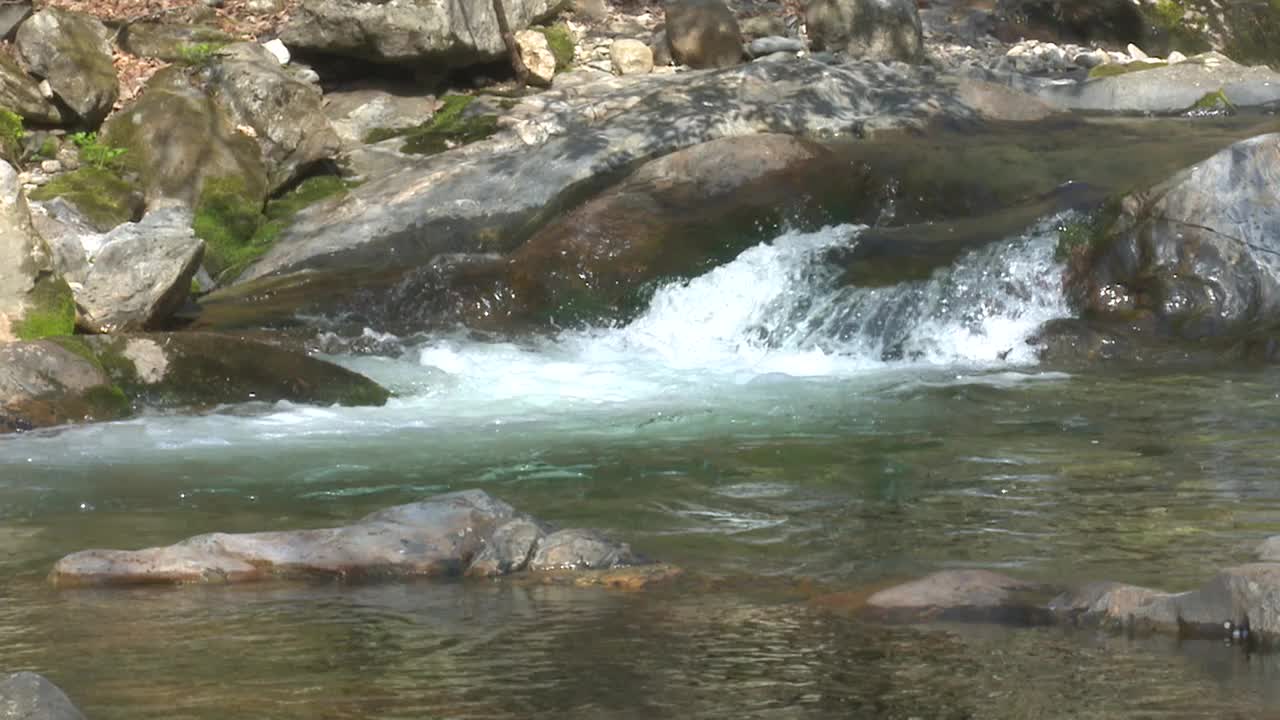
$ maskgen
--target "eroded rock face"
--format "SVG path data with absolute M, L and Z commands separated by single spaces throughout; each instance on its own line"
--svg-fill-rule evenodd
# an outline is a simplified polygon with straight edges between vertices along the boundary
M 241 280 L 309 268 L 385 268 L 392 259 L 397 266 L 428 262 L 440 253 L 506 251 L 519 239 L 512 235 L 570 188 L 642 160 L 719 138 L 773 132 L 801 135 L 838 135 L 878 127 L 910 126 L 932 116 L 973 117 L 973 110 L 956 99 L 952 91 L 910 71 L 900 72 L 879 66 L 833 67 L 805 59 L 784 63 L 756 63 L 724 70 L 645 76 L 611 94 L 590 97 L 543 114 L 536 124 L 517 128 L 529 137 L 499 136 L 374 179 L 350 192 L 342 202 L 305 209 L 270 251 L 244 273 Z
M 735 14 L 720 0 L 671 0 L 665 4 L 666 26 L 666 36 L 672 55 L 676 62 L 695 68 L 725 68 L 741 63 L 743 54 L 741 33 Z
M 53 90 L 63 102 L 89 123 L 95 125 L 105 117 L 118 97 L 119 90 L 109 41 L 110 31 L 96 18 L 55 8 L 46 8 L 36 13 L 19 27 L 15 41 L 18 51 L 34 73 L 48 81 Z
M 106 234 L 103 245 L 95 254 L 77 301 L 84 310 L 83 322 L 99 332 L 125 332 L 156 329 L 180 308 L 190 293 L 191 281 L 199 267 L 204 251 L 204 242 L 195 237 L 191 227 L 191 213 L 184 208 L 172 207 L 151 212 L 138 222 L 122 224 Z
M 0 433 L 17 432 L 74 422 L 115 419 L 127 414 L 127 399 L 110 391 L 110 383 L 102 368 L 85 354 L 78 353 L 59 341 L 45 341 L 0 343 Z
M 345 578 L 480 575 L 503 575 L 523 570 L 527 561 L 533 569 L 607 569 L 634 563 L 629 548 L 586 531 L 561 531 L 547 536 L 539 523 L 519 514 L 509 505 L 477 489 L 451 493 L 374 513 L 349 526 L 314 530 L 232 534 L 219 533 L 197 536 L 172 546 L 134 551 L 90 550 L 67 556 L 55 565 L 50 579 L 59 586 L 245 582 L 282 577 L 335 576 Z
M 286 69 L 267 49 L 257 43 L 238 43 L 220 51 L 219 59 L 208 70 L 208 89 L 236 127 L 251 127 L 266 167 L 269 191 L 275 191 L 287 185 L 318 164 L 334 160 L 340 148 L 340 140 L 322 110 L 322 96 L 318 87 L 300 80 Z
M 882 61 L 897 60 L 908 62 L 920 62 L 924 54 L 923 31 L 915 0 L 815 0 L 807 5 L 806 23 L 815 48 L 845 52 L 851 57 Z
M 1123 320 L 1137 314 L 1152 315 L 1163 332 L 1186 339 L 1239 334 L 1273 327 L 1280 315 L 1280 198 L 1274 189 L 1280 185 L 1280 134 L 1269 134 L 1239 142 L 1147 191 L 1124 198 L 1115 221 L 1092 243 L 1078 269 L 1069 277 L 1069 287 L 1091 316 Z
M 29 672 L 17 672 L 0 679 L 0 720 L 85 720 L 84 716 L 60 688 L 41 675 Z
M 487 0 L 412 0 L 390 3 L 361 0 L 304 0 L 281 31 L 281 39 L 292 50 L 350 57 L 385 63 L 430 64 L 442 67 L 461 67 L 500 59 L 505 53 L 491 2 Z M 512 31 L 522 30 L 554 15 L 563 4 L 559 0 L 509 0 L 504 7 Z

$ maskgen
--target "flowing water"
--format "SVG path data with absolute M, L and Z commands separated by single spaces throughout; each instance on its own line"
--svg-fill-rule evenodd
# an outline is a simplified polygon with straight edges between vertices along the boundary
M 46 672 L 96 720 L 159 718 L 631 718 L 748 717 L 1027 718 L 1280 717 L 1280 658 L 1210 643 L 1131 639 L 1076 630 L 867 625 L 821 597 L 943 568 L 978 566 L 1054 583 L 1106 578 L 1176 589 L 1197 584 L 1218 566 L 1248 559 L 1251 545 L 1280 529 L 1276 371 L 1062 373 L 1038 367 L 1028 339 L 1043 321 L 1067 314 L 1054 255 L 1060 218 L 1050 218 L 1016 238 L 967 254 L 926 280 L 873 289 L 846 287 L 822 260 L 825 249 L 857 242 L 860 227 L 783 234 L 700 277 L 659 289 L 646 313 L 627 324 L 515 343 L 450 334 L 401 340 L 368 330 L 366 344 L 383 352 L 334 357 L 398 392 L 386 408 L 238 407 L 203 416 L 164 416 L 0 439 L 0 669 Z M 560 526 L 594 526 L 691 572 L 669 587 L 641 592 L 523 586 L 507 582 L 285 583 L 230 587 L 55 591 L 42 579 L 58 556 L 84 547 L 144 547 L 199 533 L 327 526 L 379 508 L 461 488 L 482 488 Z

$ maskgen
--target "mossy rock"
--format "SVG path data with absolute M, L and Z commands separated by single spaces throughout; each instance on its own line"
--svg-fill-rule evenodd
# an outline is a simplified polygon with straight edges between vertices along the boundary
M 214 277 L 233 277 L 268 250 L 296 213 L 321 199 L 346 192 L 350 184 L 335 176 L 316 176 L 305 180 L 292 190 L 266 204 L 265 210 L 255 199 L 254 193 L 237 177 L 213 178 L 206 181 L 196 208 L 193 224 L 196 235 L 206 242 L 205 267 Z
M 1163 61 L 1148 61 L 1138 60 L 1127 63 L 1106 63 L 1096 66 L 1090 70 L 1088 75 L 1089 79 L 1095 79 L 1111 77 L 1158 68 L 1166 67 L 1167 63 Z
M 113 170 L 86 165 L 72 172 L 60 175 L 30 193 L 31 199 L 41 201 L 62 197 L 78 209 L 95 229 L 104 232 L 122 223 L 136 220 L 141 214 L 141 194 L 137 185 L 123 178 Z
M 1196 117 L 1234 115 L 1238 109 L 1229 99 L 1223 90 L 1207 93 L 1188 109 L 1187 114 Z
M 428 121 L 410 129 L 375 129 L 365 137 L 367 143 L 377 142 L 395 137 L 403 137 L 405 141 L 401 148 L 401 152 L 412 154 L 431 155 L 484 139 L 497 130 L 497 116 L 485 114 L 467 116 L 466 111 L 474 100 L 473 96 L 453 94 L 444 96 L 442 105 Z
M 146 335 L 87 337 L 85 341 L 114 386 L 119 387 L 135 407 L 188 410 L 200 410 L 234 403 L 286 401 L 311 404 L 355 406 L 383 405 L 391 393 L 364 376 L 306 354 L 233 335 L 193 332 Z
M 15 325 L 14 335 L 21 340 L 34 340 L 50 337 L 71 335 L 75 328 L 76 311 L 73 293 L 67 283 L 59 277 L 47 275 L 40 278 L 28 296 L 28 306 L 21 320 Z
M 570 67 L 575 56 L 575 46 L 571 30 L 563 23 L 557 23 L 550 26 L 531 28 L 543 35 L 546 39 L 549 47 L 556 61 L 556 72 L 564 71 Z
M 22 141 L 26 134 L 22 117 L 18 114 L 6 108 L 0 108 L 0 157 L 9 162 L 16 165 L 20 163 L 23 153 Z

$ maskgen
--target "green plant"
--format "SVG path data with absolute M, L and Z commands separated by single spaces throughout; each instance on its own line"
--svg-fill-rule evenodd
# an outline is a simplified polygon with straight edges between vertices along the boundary
M 7 109 L 0 108 L 0 150 L 5 158 L 15 162 L 19 161 L 22 155 L 22 140 L 26 135 L 21 116 Z
M 195 43 L 182 43 L 177 46 L 177 61 L 185 65 L 200 66 L 208 64 L 219 51 L 224 47 L 226 43 L 214 42 L 197 42 Z
M 56 157 L 59 149 L 58 141 L 51 135 L 45 137 L 41 143 L 37 152 L 39 156 L 48 159 L 52 159 Z
M 29 296 L 30 307 L 14 329 L 15 335 L 22 340 L 33 340 L 47 337 L 71 335 L 74 331 L 76 313 L 74 300 L 71 289 L 63 279 L 47 276 L 39 279 Z
M 70 139 L 79 149 L 81 157 L 85 162 L 98 169 L 107 169 L 115 166 L 117 160 L 128 151 L 124 148 L 117 147 L 101 141 L 96 132 L 78 132 L 71 135 Z

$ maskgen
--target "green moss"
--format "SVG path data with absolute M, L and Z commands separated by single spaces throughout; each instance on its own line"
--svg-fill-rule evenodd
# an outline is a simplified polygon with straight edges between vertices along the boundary
M 1093 79 L 1117 76 L 1166 66 L 1164 61 L 1139 61 L 1127 63 L 1106 63 L 1096 66 L 1090 70 L 1088 77 Z
M 126 417 L 132 413 L 132 406 L 131 402 L 122 389 L 115 385 L 100 385 L 91 388 L 82 395 L 83 400 L 88 406 L 86 414 L 93 420 L 106 420 Z
M 66 282 L 58 277 L 46 276 L 38 280 L 29 297 L 29 306 L 22 319 L 14 328 L 15 335 L 21 340 L 33 340 L 47 337 L 71 335 L 74 331 L 76 312 L 73 294 Z
M 105 369 L 94 351 L 82 337 L 71 335 L 57 336 L 49 338 L 50 341 L 90 362 L 93 366 L 105 372 Z
M 206 242 L 205 266 L 216 276 L 237 274 L 268 250 L 296 213 L 321 199 L 345 192 L 352 184 L 336 176 L 316 176 L 305 180 L 292 190 L 267 204 L 265 210 L 260 209 L 245 183 L 237 177 L 220 178 L 206 181 L 199 200 L 193 224 L 197 236 Z
M 226 44 L 222 42 L 197 42 L 179 44 L 176 49 L 177 55 L 177 61 L 185 65 L 200 66 L 208 64 Z
M 564 22 L 545 27 L 537 27 L 533 29 L 543 34 L 556 61 L 556 71 L 560 72 L 568 68 L 574 59 L 575 49 L 572 33 Z
M 263 221 L 262 208 L 244 179 L 233 176 L 206 179 L 200 193 L 194 214 L 193 227 L 195 234 L 206 242 L 205 265 L 215 277 L 242 269 L 266 251 L 268 245 L 255 243 L 255 235 Z
M 1188 109 L 1187 114 L 1195 116 L 1212 116 L 1233 114 L 1236 110 L 1236 106 L 1228 99 L 1223 90 L 1207 93 L 1198 100 Z
M 56 157 L 59 149 L 59 142 L 52 136 L 46 136 L 38 148 L 37 153 L 42 157 L 48 159 L 52 159 Z
M 21 159 L 22 153 L 22 140 L 26 134 L 21 116 L 5 108 L 0 108 L 0 153 L 5 159 L 15 163 Z
M 1155 4 L 1150 7 L 1150 19 L 1160 27 L 1167 29 L 1179 26 L 1182 22 L 1185 10 L 1177 0 L 1157 0 Z
M 31 192 L 30 197 L 35 200 L 48 200 L 58 197 L 62 197 L 78 208 L 96 228 L 104 231 L 135 218 L 134 205 L 137 194 L 135 186 L 122 178 L 111 169 L 85 166 L 73 172 L 58 176 L 45 185 Z
M 465 118 L 463 113 L 474 100 L 473 96 L 459 95 L 448 95 L 443 98 L 443 105 L 427 122 L 401 133 L 406 140 L 400 151 L 412 154 L 433 155 L 458 146 L 478 141 L 491 135 L 497 130 L 497 115 L 477 115 Z

